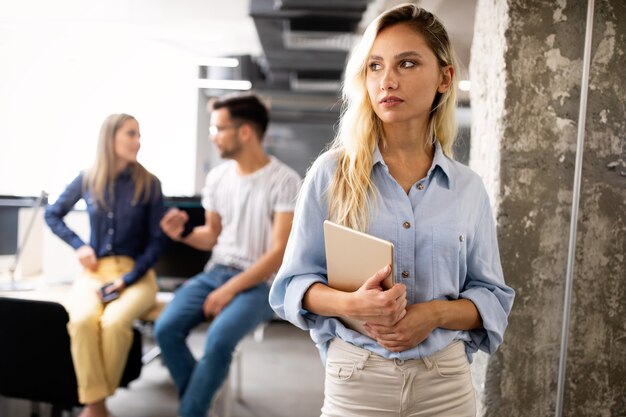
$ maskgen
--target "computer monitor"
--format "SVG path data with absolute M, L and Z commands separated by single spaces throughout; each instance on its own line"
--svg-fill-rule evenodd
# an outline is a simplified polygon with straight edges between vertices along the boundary
M 33 207 L 37 197 L 32 197 L 10 196 L 2 195 L 0 198 L 0 255 L 15 255 L 18 247 L 18 213 L 21 208 Z M 47 200 L 42 202 L 45 206 Z
M 187 279 L 203 271 L 204 267 L 210 258 L 211 252 L 197 250 L 183 243 L 176 242 L 169 239 L 167 244 L 159 260 L 154 266 L 159 284 L 160 289 L 165 290 L 173 290 L 179 286 Z M 186 211 L 189 216 L 189 220 L 185 228 L 184 234 L 189 233 L 194 227 L 205 223 L 205 211 L 201 204 L 201 196 L 181 197 L 165 197 L 165 204 L 169 207 L 174 207 Z

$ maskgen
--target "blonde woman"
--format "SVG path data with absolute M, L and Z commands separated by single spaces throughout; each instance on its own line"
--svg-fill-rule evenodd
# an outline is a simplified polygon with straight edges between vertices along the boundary
M 453 159 L 451 153 L 455 133 L 456 63 L 446 30 L 434 15 L 416 6 L 405 4 L 379 15 L 368 27 L 347 63 L 343 93 L 344 106 L 338 132 L 331 149 L 315 161 L 303 184 L 296 207 L 293 227 L 282 265 L 270 291 L 270 303 L 276 313 L 301 328 L 309 330 L 326 366 L 325 395 L 321 416 L 475 416 L 475 400 L 468 361 L 477 349 L 492 353 L 501 345 L 515 291 L 505 285 L 499 258 L 496 231 L 487 193 L 478 175 Z M 387 265 L 355 292 L 343 292 L 327 287 L 323 229 L 325 219 L 389 240 L 394 244 L 395 286 L 383 291 L 381 283 L 391 272 Z M 365 321 L 366 335 L 347 328 L 337 317 L 343 316 Z
M 67 307 L 70 318 L 68 326 L 71 340 L 71 351 L 77 378 L 80 402 L 85 405 L 80 417 L 108 417 L 105 399 L 114 393 L 120 382 L 132 340 L 132 323 L 154 304 L 157 289 L 155 273 L 151 268 L 157 260 L 166 241 L 159 225 L 164 209 L 160 181 L 136 161 L 140 146 L 140 132 L 137 120 L 128 114 L 114 114 L 105 119 L 100 132 L 96 160 L 92 167 L 72 181 L 54 204 L 46 209 L 45 218 L 52 231 L 75 249 L 79 261 L 85 270 L 75 281 Z M 81 198 L 85 200 L 90 221 L 91 235 L 89 243 L 85 242 L 64 223 L 63 218 Z M 106 284 L 111 284 L 104 290 L 100 289 Z

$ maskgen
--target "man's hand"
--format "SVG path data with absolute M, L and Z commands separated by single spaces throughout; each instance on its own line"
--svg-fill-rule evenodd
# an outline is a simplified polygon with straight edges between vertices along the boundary
M 376 340 L 378 344 L 390 351 L 395 352 L 400 352 L 414 347 L 426 339 L 437 326 L 437 320 L 432 308 L 430 302 L 411 305 L 406 308 L 406 315 L 394 325 L 388 326 L 378 324 L 368 323 L 364 326 L 370 336 Z
M 212 291 L 206 298 L 203 305 L 203 311 L 206 318 L 215 317 L 230 303 L 237 293 L 229 289 L 226 285 L 222 285 L 222 286 Z
M 175 241 L 181 241 L 181 236 L 184 230 L 184 227 L 188 220 L 188 215 L 185 211 L 174 208 L 170 208 L 163 217 L 160 222 L 160 226 L 164 233 L 171 239 Z
M 81 264 L 84 267 L 89 270 L 94 271 L 97 269 L 98 264 L 95 252 L 91 246 L 87 245 L 83 245 L 76 250 L 76 253 Z

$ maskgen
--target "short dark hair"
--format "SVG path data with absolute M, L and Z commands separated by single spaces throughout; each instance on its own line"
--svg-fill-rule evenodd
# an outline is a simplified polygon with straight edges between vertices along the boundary
M 245 122 L 251 123 L 257 132 L 260 140 L 262 140 L 269 122 L 269 112 L 267 107 L 256 93 L 233 93 L 215 99 L 212 103 L 212 109 L 217 110 L 223 108 L 228 109 L 231 118 Z

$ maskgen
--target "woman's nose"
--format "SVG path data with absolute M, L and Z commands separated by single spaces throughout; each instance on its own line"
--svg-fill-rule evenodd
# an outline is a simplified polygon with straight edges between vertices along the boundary
M 385 70 L 381 79 L 380 83 L 380 87 L 383 91 L 391 89 L 396 89 L 397 87 L 397 80 L 395 76 L 391 70 Z

